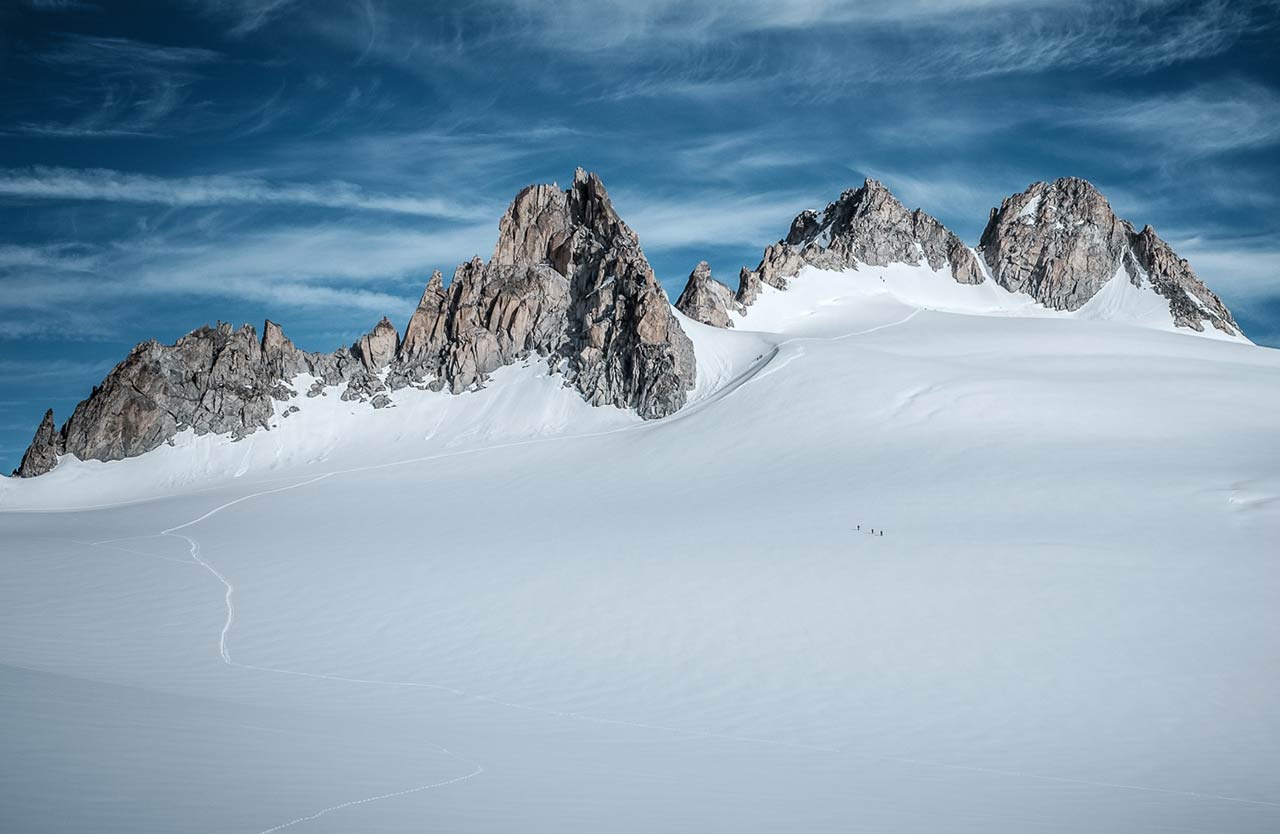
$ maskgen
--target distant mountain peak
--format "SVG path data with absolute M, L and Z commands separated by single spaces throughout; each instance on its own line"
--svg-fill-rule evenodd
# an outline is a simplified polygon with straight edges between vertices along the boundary
M 1157 293 L 1167 301 L 1173 325 L 1203 332 L 1206 323 L 1231 337 L 1241 332 L 1225 305 L 1148 225 L 1140 233 L 1118 216 L 1093 182 L 1072 176 L 1034 183 L 993 208 L 976 252 L 923 209 L 908 210 L 880 181 L 867 177 L 861 186 L 845 190 L 821 211 L 808 209 L 795 216 L 784 239 L 768 247 L 756 269 L 743 268 L 732 306 L 722 301 L 729 288 L 698 272 L 691 276 L 676 306 L 689 317 L 719 327 L 732 326 L 729 310 L 746 311 L 766 285 L 782 290 L 805 267 L 836 271 L 896 263 L 927 264 L 934 272 L 949 268 L 952 279 L 961 284 L 981 284 L 988 275 L 1008 291 L 1027 295 L 1052 310 L 1079 311 L 1119 274 L 1137 289 Z
M 631 230 L 618 216 L 599 177 L 578 168 L 567 191 L 552 185 L 532 185 L 519 192 L 502 218 L 493 255 L 488 264 L 477 258 L 459 265 L 448 288 L 434 271 L 402 336 L 386 316 L 354 344 L 327 354 L 300 352 L 274 321 L 266 321 L 261 342 L 252 325 L 201 327 L 168 346 L 151 340 L 138 345 L 76 409 L 60 431 L 54 429 L 52 411 L 46 414 L 16 474 L 30 476 L 49 471 L 63 453 L 82 459 L 113 460 L 144 454 L 188 429 L 240 437 L 271 426 L 277 402 L 298 396 L 290 384 L 301 373 L 314 378 L 307 397 L 327 395 L 327 389 L 344 385 L 340 399 L 387 407 L 393 390 L 410 385 L 458 393 L 481 386 L 493 371 L 534 354 L 540 356 L 591 404 L 633 409 L 644 419 L 666 416 L 683 406 L 697 376 L 693 348 Z
M 29 477 L 52 470 L 61 454 L 106 461 L 144 454 L 188 430 L 241 437 L 272 426 L 279 402 L 298 396 L 291 384 L 302 374 L 312 379 L 306 397 L 324 396 L 341 385 L 340 399 L 387 407 L 395 390 L 408 386 L 457 393 L 481 387 L 496 369 L 536 355 L 589 403 L 630 409 L 647 419 L 665 417 L 683 407 L 698 375 L 693 348 L 630 227 L 618 216 L 599 177 L 578 168 L 568 189 L 540 183 L 519 191 L 502 217 L 492 257 L 461 263 L 447 287 L 439 270 L 433 272 L 402 335 L 385 316 L 354 344 L 326 354 L 300 351 L 273 320 L 265 321 L 261 340 L 252 326 L 206 325 L 165 346 L 152 339 L 138 344 L 78 406 L 59 430 L 48 410 L 15 474 Z M 1173 325 L 1203 332 L 1207 324 L 1232 337 L 1241 334 L 1228 308 L 1149 225 L 1136 233 L 1087 179 L 1067 177 L 1034 183 L 993 210 L 976 251 L 922 209 L 908 209 L 879 181 L 869 178 L 819 210 L 804 210 L 793 219 L 785 237 L 767 248 L 756 269 L 742 269 L 736 293 L 714 278 L 706 261 L 697 264 L 675 306 L 687 317 L 719 327 L 732 327 L 735 315 L 745 315 L 766 285 L 782 290 L 805 266 L 833 272 L 896 264 L 924 266 L 961 285 L 982 284 L 988 275 L 1000 286 L 1055 310 L 1078 311 L 1108 286 L 1154 293 L 1166 302 Z
M 978 248 L 994 280 L 1007 289 L 1028 294 L 1049 308 L 1071 311 L 1080 309 L 1110 281 L 1122 274 L 1136 287 L 1156 292 L 1168 300 L 1174 325 L 1203 332 L 1205 322 L 1229 335 L 1240 335 L 1239 327 L 1224 303 L 1195 276 L 1186 261 L 1178 257 L 1148 224 L 1138 233 L 1129 222 L 1118 217 L 1102 193 L 1088 180 L 1066 176 L 1051 182 L 1035 182 L 1022 192 L 1006 198 L 998 209 L 993 209 Z
M 754 303 L 764 285 L 785 289 L 787 281 L 807 265 L 826 270 L 856 269 L 858 264 L 884 266 L 893 263 L 928 263 L 934 270 L 949 269 L 954 280 L 967 284 L 980 283 L 984 277 L 974 253 L 954 233 L 922 209 L 908 210 L 880 181 L 868 177 L 861 187 L 846 190 L 820 212 L 809 208 L 795 217 L 784 239 L 768 247 L 756 269 L 742 269 L 734 302 L 744 309 Z M 707 307 L 696 307 L 692 301 L 722 294 L 704 286 L 695 288 L 693 275 L 681 298 L 688 298 L 684 306 L 677 302 L 680 311 L 707 324 Z

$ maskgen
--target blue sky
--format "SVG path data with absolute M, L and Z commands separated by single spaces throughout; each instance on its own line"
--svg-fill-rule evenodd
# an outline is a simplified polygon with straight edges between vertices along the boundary
M 6 0 L 0 17 L 0 468 L 14 467 L 46 406 L 59 420 L 140 339 L 169 341 L 205 322 L 276 319 L 303 348 L 329 350 L 353 340 L 385 314 L 402 327 L 430 273 L 491 250 L 498 218 L 515 191 L 532 181 L 568 181 L 576 165 L 598 171 L 673 296 L 702 257 L 726 283 L 785 232 L 792 216 L 873 175 L 975 244 L 992 205 L 1036 180 L 1076 174 L 1093 180 L 1128 220 L 1153 225 L 1226 301 L 1255 342 L 1280 346 L 1280 5 L 1275 2 L 1163 2 L 1159 0 L 905 0 L 899 2 L 587 0 L 430 3 L 383 0 L 171 0 L 161 3 L 64 0 Z

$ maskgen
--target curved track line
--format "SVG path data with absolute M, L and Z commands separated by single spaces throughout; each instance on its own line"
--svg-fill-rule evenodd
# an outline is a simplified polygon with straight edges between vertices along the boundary
M 691 737 L 780 746 L 836 753 L 835 748 L 664 726 L 554 710 L 473 693 L 440 684 L 362 679 L 243 664 L 232 658 L 227 639 L 235 622 L 234 584 L 203 556 L 198 540 L 179 531 L 192 527 L 235 505 L 257 498 L 307 486 L 334 476 L 546 442 L 591 438 L 637 430 L 647 424 L 639 423 L 604 431 L 525 440 L 327 472 L 299 482 L 242 496 L 215 507 L 192 519 L 149 536 L 125 537 L 90 543 L 106 549 L 111 543 L 137 538 L 171 536 L 187 541 L 190 559 L 205 569 L 223 585 L 226 616 L 219 634 L 218 649 L 222 662 L 229 666 L 248 670 L 360 684 L 431 689 L 468 699 L 557 718 L 665 732 Z M 437 747 L 442 753 L 473 766 L 466 775 L 403 790 L 345 802 L 264 830 L 261 834 L 266 834 L 309 821 L 338 810 L 451 785 L 484 773 L 483 765 L 466 760 L 441 747 Z M 723 387 L 663 422 L 668 422 L 699 412 L 724 399 L 751 381 L 778 356 L 781 345 L 796 340 L 786 340 Z M 914 311 L 900 321 L 837 338 L 861 335 L 906 322 L 919 311 Z M 112 505 L 100 505 L 96 510 Z
M 470 773 L 450 779 L 395 792 L 388 793 L 351 801 L 328 807 L 312 814 L 263 830 L 258 834 L 270 834 L 295 825 L 313 820 L 338 810 L 429 790 L 443 787 L 468 780 L 484 772 L 483 766 L 477 765 Z M 454 755 L 444 748 L 436 748 L 450 755 Z
M 218 641 L 219 656 L 226 665 L 247 670 L 366 685 L 431 689 L 466 699 L 562 719 L 664 732 L 689 737 L 852 755 L 876 761 L 892 761 L 923 766 L 1091 786 L 1099 788 L 1130 790 L 1280 808 L 1280 803 L 1154 787 L 1110 783 L 896 757 L 854 753 L 844 748 L 726 734 L 616 719 L 576 712 L 568 712 L 495 698 L 441 684 L 356 678 L 245 664 L 233 660 L 227 641 L 235 620 L 234 585 L 202 555 L 198 540 L 178 532 L 203 522 L 226 509 L 249 500 L 310 485 L 331 477 L 541 443 L 601 437 L 674 422 L 723 400 L 762 375 L 762 371 L 773 362 L 784 346 L 795 343 L 836 341 L 869 334 L 906 323 L 924 310 L 916 309 L 900 320 L 836 337 L 797 337 L 777 343 L 771 352 L 716 392 L 662 421 L 627 425 L 603 431 L 530 439 L 326 472 L 293 484 L 245 495 L 220 505 L 195 518 L 153 535 L 177 537 L 187 542 L 191 559 L 211 573 L 224 587 L 225 618 Z M 335 805 L 259 832 L 268 834 L 350 807 L 439 788 L 474 778 L 485 771 L 482 764 L 465 759 L 440 746 L 430 746 L 473 769 L 462 776 Z M 111 539 L 91 544 L 98 545 L 127 539 Z M 792 361 L 804 353 L 788 358 Z

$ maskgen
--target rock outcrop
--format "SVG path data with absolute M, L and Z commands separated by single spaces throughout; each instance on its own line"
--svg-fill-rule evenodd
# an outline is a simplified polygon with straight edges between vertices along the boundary
M 402 336 L 386 317 L 353 345 L 326 354 L 302 352 L 268 319 L 260 341 L 251 325 L 202 327 L 167 346 L 152 340 L 138 345 L 75 410 L 59 431 L 48 411 L 15 474 L 28 477 L 52 470 L 61 454 L 106 461 L 144 454 L 186 430 L 240 437 L 270 426 L 280 402 L 297 396 L 291 385 L 303 373 L 313 379 L 306 396 L 325 396 L 329 388 L 344 386 L 341 397 L 381 408 L 393 405 L 392 391 L 408 386 L 458 393 L 482 387 L 496 369 L 537 356 L 590 403 L 633 409 L 646 420 L 670 415 L 684 405 L 697 376 L 693 348 L 632 231 L 617 215 L 599 178 L 578 168 L 569 189 L 537 184 L 520 191 L 500 221 L 497 244 L 488 263 L 477 257 L 458 266 L 449 285 L 434 271 Z M 721 328 L 734 326 L 731 313 L 744 314 L 766 285 L 781 289 L 806 265 L 828 270 L 922 263 L 962 284 L 980 284 L 988 274 L 1009 291 L 1025 293 L 1053 309 L 1078 310 L 1112 280 L 1124 280 L 1166 298 L 1174 324 L 1202 331 L 1206 322 L 1230 336 L 1240 332 L 1229 310 L 1149 226 L 1135 233 L 1089 182 L 1068 178 L 1033 185 L 993 209 L 978 250 L 982 259 L 936 219 L 918 209 L 909 211 L 875 179 L 844 193 L 821 212 L 802 211 L 781 241 L 768 247 L 756 269 L 742 269 L 736 294 L 713 277 L 706 261 L 695 267 L 675 307 L 692 319 Z
M 1122 266 L 1135 273 L 1128 244 L 1132 228 L 1116 216 L 1103 196 L 1086 180 L 1068 177 L 1051 183 L 1037 182 L 1023 192 L 1006 198 L 998 209 L 993 210 L 978 247 L 994 279 L 1008 290 L 1026 293 L 1052 309 L 1077 310 L 1096 294 Z
M 984 276 L 974 252 L 940 222 L 920 209 L 908 210 L 882 183 L 868 178 L 860 188 L 847 190 L 821 212 L 807 210 L 795 217 L 785 238 L 767 248 L 756 269 L 742 269 L 734 302 L 744 309 L 754 303 L 765 285 L 785 290 L 788 280 L 807 265 L 826 270 L 857 269 L 859 264 L 886 266 L 893 263 L 926 263 L 934 270 L 948 269 L 954 281 L 967 284 L 982 283 Z M 713 316 L 694 315 L 702 312 L 691 303 L 681 311 L 711 325 Z M 686 292 L 694 287 L 692 276 Z
M 55 427 L 53 409 L 48 409 L 38 427 L 33 439 L 13 475 L 19 477 L 32 477 L 47 473 L 55 467 L 59 457 L 63 452 L 62 437 Z
M 82 459 L 109 461 L 135 456 L 156 448 L 187 428 L 198 434 L 217 433 L 240 438 L 269 425 L 275 411 L 273 403 L 297 395 L 288 383 L 303 372 L 334 385 L 351 378 L 360 365 L 346 348 L 330 355 L 299 351 L 276 323 L 267 320 L 261 341 L 250 324 L 234 329 L 226 322 L 200 328 L 165 346 L 154 340 L 138 344 L 77 407 L 60 430 L 54 431 L 52 412 L 48 412 L 15 475 L 30 477 L 50 470 L 63 453 Z
M 635 409 L 644 418 L 661 418 L 681 408 L 695 380 L 692 344 L 682 331 L 633 231 L 618 217 L 598 176 L 579 169 L 570 188 L 562 191 L 553 185 L 533 185 L 517 195 L 499 224 L 499 238 L 488 264 L 477 258 L 458 267 L 448 288 L 434 275 L 409 323 L 391 377 L 394 385 L 420 383 L 458 393 L 481 385 L 494 370 L 532 355 L 544 356 L 589 403 Z
M 394 404 L 389 392 L 411 384 L 458 393 L 481 386 L 497 368 L 538 354 L 591 404 L 635 409 L 643 418 L 660 418 L 681 408 L 696 379 L 693 350 L 632 231 L 617 215 L 599 178 L 578 169 L 571 188 L 562 191 L 553 185 L 534 185 L 520 192 L 500 222 L 498 243 L 488 264 L 477 258 L 459 266 L 447 290 L 439 271 L 433 274 L 402 338 L 386 317 L 353 345 L 328 354 L 300 352 L 275 322 L 267 321 L 260 341 L 251 325 L 203 327 L 166 346 L 152 340 L 137 346 L 77 408 L 59 432 L 48 413 L 16 474 L 37 475 L 52 469 L 61 453 L 104 462 L 144 454 L 189 428 L 198 434 L 217 433 L 239 438 L 270 425 L 276 411 L 274 403 L 297 396 L 289 384 L 301 373 L 315 378 L 307 396 L 322 396 L 327 388 L 345 384 L 341 397 L 383 408 Z
M 1136 233 L 1132 225 L 1116 215 L 1103 195 L 1088 181 L 1074 177 L 1034 183 L 1023 192 L 1006 198 L 998 209 L 993 210 L 978 247 L 994 279 L 1008 290 L 1026 293 L 1050 308 L 1070 311 L 1080 309 L 1114 278 L 1122 274 L 1136 287 L 1146 287 L 1168 299 L 1174 324 L 1202 332 L 1205 320 L 1226 334 L 1239 335 L 1239 329 L 1225 305 L 1194 275 L 1189 266 L 1148 226 Z
M 357 342 L 356 351 L 365 370 L 371 372 L 377 372 L 389 366 L 396 357 L 400 346 L 400 335 L 388 318 L 383 317 L 374 328 Z
M 1147 224 L 1140 233 L 1131 236 L 1130 242 L 1136 261 L 1143 271 L 1152 289 L 1169 301 L 1170 311 L 1176 325 L 1202 331 L 1205 320 L 1220 331 L 1232 335 L 1243 335 L 1228 308 L 1192 271 L 1187 260 L 1179 257 Z
M 754 303 L 765 285 L 786 290 L 789 279 L 806 266 L 835 271 L 896 263 L 926 263 L 936 272 L 948 267 L 953 279 L 962 284 L 981 284 L 989 273 L 1004 289 L 1027 294 L 1051 309 L 1078 311 L 1116 276 L 1167 299 L 1173 324 L 1202 332 L 1206 322 L 1227 335 L 1242 335 L 1228 308 L 1148 225 L 1137 233 L 1131 224 L 1116 216 L 1108 202 L 1091 183 L 1079 178 L 1063 178 L 1050 183 L 1038 182 L 993 209 L 976 254 L 953 233 L 923 210 L 908 210 L 878 181 L 867 179 L 861 188 L 848 190 L 821 212 L 807 210 L 795 217 L 785 238 L 767 248 L 756 269 L 742 269 L 733 302 L 740 311 Z M 720 327 L 730 326 L 721 285 L 695 270 L 676 307 L 701 322 Z
M 680 312 L 694 320 L 717 327 L 726 328 L 733 327 L 730 312 L 742 312 L 746 309 L 736 299 L 733 291 L 729 287 L 713 278 L 710 266 L 706 261 L 701 261 L 691 273 L 685 287 L 675 305 Z
M 251 325 L 235 329 L 221 322 L 217 327 L 203 327 L 166 346 L 153 340 L 137 346 L 75 410 L 63 429 L 64 451 L 81 459 L 114 460 L 134 456 L 152 450 L 181 431 L 191 427 L 197 434 L 226 433 L 239 438 L 267 424 L 273 413 L 272 400 L 285 394 L 281 387 L 284 373 L 294 368 L 299 360 L 296 351 L 274 324 L 266 328 L 270 336 L 270 360 Z

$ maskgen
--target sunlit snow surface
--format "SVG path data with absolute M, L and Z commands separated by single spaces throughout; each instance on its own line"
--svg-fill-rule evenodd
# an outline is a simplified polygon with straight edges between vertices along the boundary
M 503 370 L 484 391 L 458 396 L 401 390 L 392 409 L 299 396 L 300 411 L 242 442 L 190 437 L 141 458 L 111 464 L 66 462 L 49 476 L 0 486 L 0 830 L 20 832 L 711 832 L 1276 832 L 1280 826 L 1280 352 L 1100 318 L 1140 315 L 1117 286 L 1092 310 L 1052 315 L 990 285 L 963 288 L 921 268 L 802 274 L 787 292 L 767 291 L 730 332 L 683 322 L 696 341 L 701 379 L 690 407 L 659 423 L 585 405 L 539 362 Z

